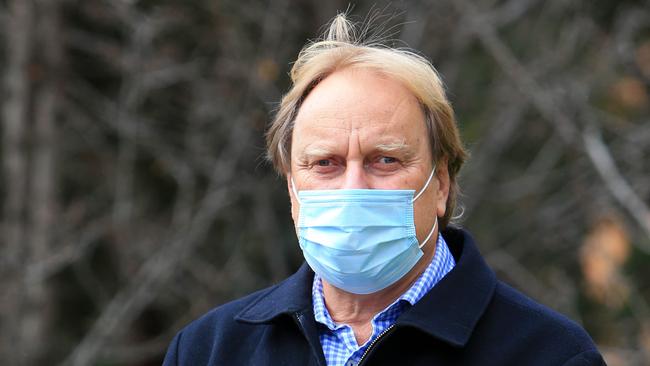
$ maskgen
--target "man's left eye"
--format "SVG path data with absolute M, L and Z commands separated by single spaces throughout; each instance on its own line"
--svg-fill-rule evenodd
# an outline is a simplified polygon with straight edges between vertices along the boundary
M 380 162 L 384 164 L 389 164 L 396 163 L 398 159 L 391 157 L 384 156 L 380 158 L 379 161 Z

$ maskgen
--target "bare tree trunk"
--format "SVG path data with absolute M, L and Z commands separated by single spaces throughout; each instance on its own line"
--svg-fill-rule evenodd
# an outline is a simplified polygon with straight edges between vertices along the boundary
M 54 217 L 55 197 L 54 187 L 55 170 L 56 134 L 55 124 L 58 113 L 59 97 L 60 93 L 59 84 L 60 65 L 62 56 L 61 51 L 60 28 L 57 1 L 47 0 L 39 0 L 39 15 L 41 35 L 41 49 L 43 53 L 43 63 L 47 71 L 45 78 L 42 85 L 35 94 L 35 118 L 34 129 L 35 135 L 32 170 L 31 198 L 30 207 L 32 224 L 31 247 L 33 251 L 32 259 L 41 260 L 47 255 L 50 242 L 49 238 Z
M 55 125 L 58 112 L 58 80 L 60 72 L 61 52 L 60 27 L 57 0 L 37 0 L 39 26 L 38 41 L 44 78 L 34 94 L 34 136 L 30 169 L 30 179 L 28 209 L 30 228 L 27 238 L 29 252 L 27 262 L 31 264 L 44 261 L 52 252 L 52 229 L 55 205 L 55 182 L 54 177 L 56 132 Z M 47 329 L 51 312 L 48 307 L 50 295 L 47 285 L 44 281 L 39 281 L 25 288 L 25 300 L 21 331 L 22 348 L 29 350 L 26 362 L 33 365 L 45 354 L 48 346 L 47 340 Z
M 30 1 L 13 0 L 10 5 L 10 16 L 6 28 L 8 51 L 8 64 L 6 74 L 6 84 L 3 113 L 3 135 L 4 175 L 6 191 L 6 197 L 4 207 L 4 222 L 5 258 L 11 261 L 19 261 L 20 244 L 23 238 L 23 229 L 25 188 L 27 180 L 26 169 L 27 164 L 25 151 L 25 127 L 27 119 L 29 100 L 29 79 L 27 73 L 30 59 L 32 8 Z M 10 264 L 16 266 L 16 262 Z
M 5 193 L 3 212 L 4 220 L 2 227 L 2 261 L 3 273 L 2 280 L 5 286 L 0 304 L 0 312 L 9 316 L 2 321 L 3 325 L 0 331 L 0 360 L 6 360 L 8 364 L 20 364 L 21 353 L 20 342 L 13 334 L 20 326 L 22 298 L 22 281 L 20 273 L 24 263 L 25 206 L 27 180 L 27 156 L 25 143 L 30 93 L 30 82 L 28 72 L 32 49 L 33 5 L 30 0 L 13 0 L 8 3 L 9 15 L 5 30 L 7 46 L 7 63 L 2 125 L 3 131 L 3 174 Z

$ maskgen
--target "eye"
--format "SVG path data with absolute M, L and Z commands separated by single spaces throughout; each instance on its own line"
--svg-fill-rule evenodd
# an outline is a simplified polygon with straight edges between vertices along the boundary
M 326 167 L 331 165 L 331 161 L 328 159 L 321 159 L 317 161 L 316 160 L 316 165 L 323 167 Z
M 326 158 L 318 158 L 313 160 L 310 164 L 310 168 L 314 173 L 322 175 L 328 175 L 332 174 L 336 172 L 341 168 L 341 164 L 336 158 L 332 157 Z
M 387 174 L 392 173 L 400 169 L 402 165 L 401 164 L 401 160 L 395 157 L 389 156 L 379 156 L 374 158 L 369 166 L 370 168 L 374 169 L 375 172 L 380 173 L 385 173 Z
M 393 157 L 385 156 L 383 156 L 379 158 L 379 162 L 383 164 L 392 164 L 397 162 L 397 159 Z

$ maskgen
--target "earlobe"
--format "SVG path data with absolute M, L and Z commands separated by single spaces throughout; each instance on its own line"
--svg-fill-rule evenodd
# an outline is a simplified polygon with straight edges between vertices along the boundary
M 288 192 L 290 198 L 293 198 L 292 193 L 292 182 L 291 175 L 290 173 L 286 173 L 285 177 L 286 177 L 287 188 L 287 192 Z
M 437 203 L 436 208 L 438 217 L 442 217 L 446 214 L 447 202 L 449 195 L 450 183 L 448 170 L 446 161 L 441 161 L 438 165 L 436 176 L 438 182 Z
M 447 195 L 442 193 L 441 189 L 439 192 L 438 200 L 436 206 L 437 216 L 440 217 L 444 217 L 446 210 Z
M 291 173 L 288 173 L 284 175 L 287 180 L 287 192 L 289 192 L 290 197 L 291 195 Z

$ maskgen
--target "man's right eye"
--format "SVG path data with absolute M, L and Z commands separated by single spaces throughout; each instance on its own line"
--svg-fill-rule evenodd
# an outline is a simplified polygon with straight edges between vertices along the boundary
M 323 167 L 329 166 L 331 165 L 331 161 L 328 159 L 321 159 L 316 162 L 317 165 Z

